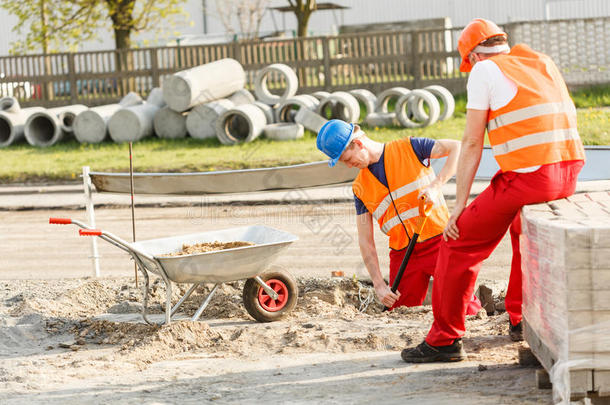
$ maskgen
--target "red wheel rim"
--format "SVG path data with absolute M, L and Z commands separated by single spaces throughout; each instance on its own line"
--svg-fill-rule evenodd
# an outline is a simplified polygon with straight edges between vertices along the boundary
M 258 296 L 258 300 L 262 308 L 270 312 L 276 312 L 280 310 L 285 306 L 288 301 L 288 295 L 289 297 L 288 289 L 285 284 L 281 281 L 276 279 L 271 279 L 264 282 L 273 289 L 278 295 L 277 301 L 275 300 L 265 292 L 265 291 L 261 286 L 259 289 Z

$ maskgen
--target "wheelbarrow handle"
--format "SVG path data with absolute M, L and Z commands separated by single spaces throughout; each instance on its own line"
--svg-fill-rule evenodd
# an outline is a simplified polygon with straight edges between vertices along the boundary
M 49 218 L 49 223 L 52 224 L 56 224 L 63 225 L 72 224 L 72 220 L 69 218 L 60 218 L 53 217 Z
M 102 231 L 98 229 L 79 229 L 79 235 L 82 236 L 100 236 L 102 235 Z

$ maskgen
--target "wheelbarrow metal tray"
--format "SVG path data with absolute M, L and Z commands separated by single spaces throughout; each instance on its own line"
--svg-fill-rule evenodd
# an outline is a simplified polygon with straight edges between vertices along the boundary
M 202 282 L 219 283 L 255 277 L 266 269 L 285 248 L 298 239 L 295 235 L 266 226 L 256 225 L 179 236 L 155 239 L 134 243 L 133 246 L 155 257 L 161 264 L 170 280 L 177 283 L 198 283 Z M 161 256 L 171 253 L 180 251 L 185 243 L 189 245 L 216 241 L 221 242 L 229 242 L 242 241 L 254 243 L 254 245 L 209 252 L 178 256 Z

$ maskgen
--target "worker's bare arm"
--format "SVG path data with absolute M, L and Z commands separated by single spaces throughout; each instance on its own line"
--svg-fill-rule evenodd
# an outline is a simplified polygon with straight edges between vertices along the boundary
M 435 158 L 448 157 L 442 168 L 434 180 L 425 188 L 420 192 L 420 196 L 424 194 L 429 201 L 438 201 L 437 194 L 441 192 L 440 187 L 453 177 L 456 171 L 458 158 L 460 151 L 460 141 L 445 139 L 435 140 L 434 146 L 431 151 L 430 157 Z
M 447 156 L 447 160 L 438 175 L 437 179 L 440 185 L 446 183 L 449 179 L 455 175 L 458 160 L 460 152 L 460 141 L 445 139 L 435 140 L 435 142 L 431 152 L 430 158 L 438 158 Z
M 380 301 L 387 307 L 391 307 L 398 298 L 400 293 L 393 293 L 385 282 L 381 273 L 374 239 L 373 220 L 372 215 L 368 212 L 357 216 L 358 241 L 362 258 L 373 283 L 377 295 Z

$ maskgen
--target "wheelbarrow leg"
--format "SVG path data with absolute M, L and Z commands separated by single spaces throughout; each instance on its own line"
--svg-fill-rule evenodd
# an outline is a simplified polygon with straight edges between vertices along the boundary
M 171 304 L 172 292 L 172 288 L 171 284 L 168 280 L 164 280 L 166 285 L 166 303 L 165 308 L 165 324 L 169 326 L 171 319 L 171 312 L 172 308 Z
M 202 313 L 205 309 L 209 303 L 218 288 L 222 283 L 217 283 L 201 305 L 191 319 L 193 321 L 194 321 L 198 320 Z
M 197 287 L 199 287 L 201 283 L 197 283 L 193 285 L 189 288 L 189 289 L 180 299 L 174 306 L 171 311 L 171 316 L 173 316 L 179 308 L 184 302 L 186 300 L 187 300 Z

